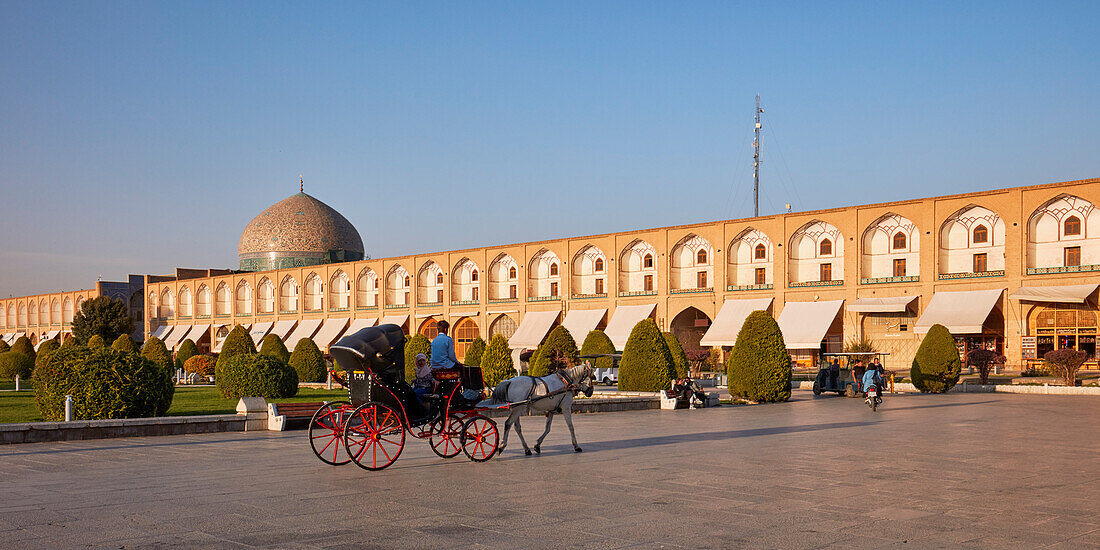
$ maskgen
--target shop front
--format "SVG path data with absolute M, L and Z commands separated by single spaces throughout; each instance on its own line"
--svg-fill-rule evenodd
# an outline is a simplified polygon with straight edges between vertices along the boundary
M 1097 368 L 1096 340 L 1098 311 L 1095 292 L 1098 284 L 1038 287 L 1023 287 L 1012 293 L 1009 298 L 1019 300 L 1023 308 L 1023 317 L 1026 321 L 1022 336 L 1021 358 L 1027 366 L 1034 367 L 1041 363 L 1045 354 L 1058 349 L 1071 349 L 1087 353 L 1085 369 Z

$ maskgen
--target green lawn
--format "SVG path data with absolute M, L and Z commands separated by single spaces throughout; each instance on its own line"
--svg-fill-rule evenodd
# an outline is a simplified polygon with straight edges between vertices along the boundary
M 237 400 L 222 399 L 215 387 L 200 387 L 178 386 L 175 391 L 171 408 L 167 411 L 169 416 L 216 414 L 234 413 Z M 33 391 L 0 391 L 0 423 L 9 423 L 39 421 L 43 420 L 38 410 Z M 331 390 L 300 388 L 297 396 L 293 398 L 273 400 L 277 402 L 302 402 L 348 400 L 347 391 L 339 388 Z M 0 389 L 12 389 L 10 382 L 6 387 L 0 385 Z

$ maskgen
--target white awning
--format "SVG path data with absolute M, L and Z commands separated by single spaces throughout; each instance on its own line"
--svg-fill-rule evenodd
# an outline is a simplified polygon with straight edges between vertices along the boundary
M 363 329 L 375 326 L 378 320 L 371 318 L 366 319 L 354 319 L 344 334 L 349 335 L 353 334 Z
M 326 319 L 314 337 L 314 341 L 323 352 L 336 341 L 344 331 L 348 324 L 348 318 L 341 318 L 337 319 Z
M 290 333 L 297 321 L 292 319 L 290 320 L 281 320 L 276 322 L 270 333 L 278 336 L 285 346 L 286 340 L 286 336 Z
M 288 337 L 286 341 L 284 342 L 288 350 L 292 350 L 297 345 L 298 341 L 304 338 L 312 338 L 322 323 L 322 319 L 308 319 L 302 321 L 292 333 Z
M 264 337 L 271 329 L 274 323 L 272 322 L 261 322 L 253 325 L 250 331 L 250 336 L 257 347 Z
M 748 315 L 755 311 L 766 311 L 771 305 L 773 298 L 760 298 L 756 299 L 726 299 L 713 323 L 699 341 L 701 346 L 733 346 L 744 322 Z
M 573 309 L 568 312 L 562 322 L 562 324 L 569 332 L 579 347 L 582 345 L 589 332 L 595 329 L 606 314 L 607 310 L 605 307 L 600 309 Z
M 624 349 L 631 332 L 637 323 L 650 316 L 657 304 L 644 304 L 642 305 L 624 305 L 616 308 L 604 331 L 619 352 Z
M 560 314 L 559 310 L 551 311 L 534 311 L 526 313 L 515 333 L 509 340 L 508 344 L 511 349 L 533 349 L 539 346 Z
M 51 330 L 46 334 L 45 339 L 53 339 L 57 337 L 60 333 L 60 330 Z
M 220 340 L 221 341 L 217 341 L 212 351 L 214 353 L 220 353 L 222 349 L 227 338 L 227 337 Z M 250 324 L 241 325 L 245 330 L 249 330 Z M 229 326 L 227 323 L 222 325 L 217 325 L 217 329 L 223 326 Z M 215 332 L 215 340 L 217 340 L 216 336 L 217 332 Z M 229 330 L 232 331 L 232 329 Z
M 182 343 L 183 340 L 189 339 L 197 344 L 200 340 L 211 327 L 211 325 L 194 325 L 187 335 L 180 342 Z
M 166 337 L 174 327 L 173 325 L 162 325 L 156 329 L 151 333 L 151 337 L 155 337 L 163 341 L 164 341 Z
M 166 347 L 171 350 L 183 340 L 190 331 L 193 325 L 176 325 L 174 329 L 164 341 Z
M 914 326 L 914 332 L 918 334 L 926 334 L 933 324 L 940 324 L 946 327 L 952 335 L 982 333 L 983 324 L 993 309 L 999 302 L 1003 291 L 999 289 L 993 290 L 965 291 L 950 291 L 936 292 Z
M 10 345 L 16 338 L 16 333 L 6 333 L 8 334 L 4 334 L 0 340 L 2 340 Z
M 1056 303 L 1084 303 L 1087 297 L 1097 289 L 1098 284 L 1085 284 L 1081 285 L 1054 286 L 1032 287 L 1022 287 L 1010 294 L 1009 298 L 1025 301 Z
M 850 312 L 873 313 L 893 313 L 906 311 L 911 303 L 918 297 L 916 296 L 902 296 L 898 297 L 878 297 L 860 298 L 847 305 L 846 309 Z
M 835 300 L 833 301 L 805 302 L 787 302 L 777 320 L 787 349 L 818 349 L 828 330 L 836 318 L 845 300 Z
M 389 324 L 393 324 L 399 326 L 404 326 L 408 319 L 408 314 L 400 314 L 398 315 L 388 315 L 383 317 L 378 323 L 380 325 Z M 368 326 L 374 326 L 373 325 L 366 325 Z

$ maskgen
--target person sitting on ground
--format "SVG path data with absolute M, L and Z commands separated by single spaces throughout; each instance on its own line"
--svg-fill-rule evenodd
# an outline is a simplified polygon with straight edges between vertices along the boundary
M 439 333 L 431 342 L 431 367 L 433 370 L 438 369 L 448 369 L 457 367 L 462 365 L 458 361 L 455 353 L 454 342 L 447 334 L 449 328 L 449 324 L 446 320 L 438 321 L 437 326 Z

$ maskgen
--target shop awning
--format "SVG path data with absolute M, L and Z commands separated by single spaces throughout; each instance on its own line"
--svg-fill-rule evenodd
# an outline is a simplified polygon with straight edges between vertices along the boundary
M 786 302 L 777 321 L 784 338 L 786 349 L 818 349 L 828 330 L 836 318 L 845 300 L 835 300 L 833 301 L 803 302 Z
M 163 325 L 154 330 L 151 335 L 152 336 L 164 341 L 166 337 L 174 327 L 173 325 Z
M 292 330 L 297 321 L 292 319 L 290 320 L 281 320 L 276 322 L 270 333 L 270 334 L 274 334 L 279 337 L 281 341 L 283 341 L 285 346 L 287 336 Z
M 288 337 L 284 343 L 288 349 L 292 351 L 299 341 L 304 338 L 312 338 L 322 323 L 322 319 L 307 319 L 299 323 L 297 327 Z
M 1024 301 L 1055 303 L 1084 303 L 1087 297 L 1097 289 L 1098 284 L 1085 284 L 1081 285 L 1054 286 L 1032 287 L 1022 287 L 1010 294 L 1008 298 Z
M 273 322 L 261 322 L 253 325 L 250 331 L 250 335 L 255 345 L 259 345 L 262 340 L 271 329 L 274 324 Z
M 562 322 L 562 324 L 569 332 L 577 344 L 578 348 L 582 345 L 589 332 L 595 329 L 606 314 L 607 310 L 605 307 L 601 309 L 590 309 L 586 310 L 578 309 L 573 309 L 568 312 Z
M 181 342 L 184 340 L 189 339 L 197 344 L 200 340 L 211 327 L 211 325 L 194 325 L 187 335 Z
M 400 327 L 405 325 L 409 317 L 409 314 L 401 314 L 397 315 L 389 315 L 382 317 L 378 324 L 381 325 L 388 324 L 392 324 L 396 325 Z M 369 326 L 374 326 L 372 325 L 366 325 Z
M 560 310 L 550 311 L 532 311 L 526 313 L 515 333 L 508 341 L 510 349 L 533 349 L 539 346 L 560 314 Z
M 46 334 L 45 339 L 48 339 L 47 340 L 56 338 L 60 333 L 60 330 L 51 330 Z
M 905 312 L 917 296 L 901 296 L 899 297 L 878 297 L 860 298 L 850 303 L 846 307 L 847 311 L 851 312 L 870 313 L 896 313 Z
M 16 333 L 8 333 L 3 335 L 0 339 L 1 340 L 10 345 L 16 338 Z
M 176 325 L 174 329 L 167 337 L 164 341 L 166 347 L 171 351 L 177 345 L 185 339 L 186 335 L 190 332 L 192 325 Z
M 773 300 L 772 298 L 760 298 L 756 299 L 726 299 L 713 323 L 700 340 L 700 346 L 733 346 L 744 322 L 748 315 L 755 311 L 767 311 Z
M 348 318 L 342 318 L 338 319 L 326 319 L 314 337 L 314 341 L 323 352 L 337 340 L 344 331 L 348 324 Z
M 212 351 L 214 353 L 220 353 L 222 349 L 227 338 L 223 338 L 219 341 L 217 341 Z M 218 325 L 215 328 L 215 340 L 217 340 L 217 334 L 216 330 L 223 326 L 229 326 L 227 323 L 222 325 Z M 251 325 L 247 324 L 241 326 L 247 331 Z M 232 331 L 232 329 L 229 330 Z
M 616 349 L 621 352 L 624 348 L 631 332 L 637 323 L 650 316 L 657 304 L 644 304 L 642 305 L 626 305 L 617 307 L 608 323 L 605 333 L 610 338 Z
M 944 291 L 935 293 L 923 313 L 914 326 L 914 333 L 925 335 L 933 324 L 940 324 L 946 327 L 953 335 L 981 333 L 985 321 L 999 301 L 1003 291 L 999 289 L 992 290 L 964 291 Z

